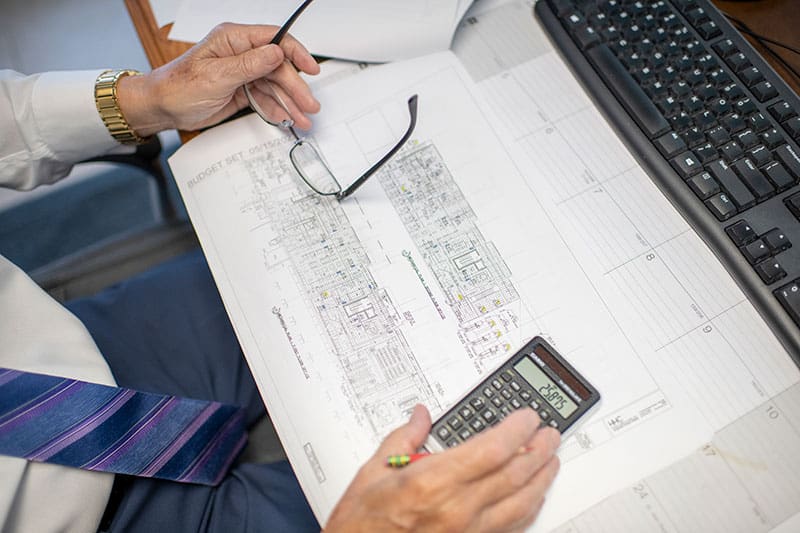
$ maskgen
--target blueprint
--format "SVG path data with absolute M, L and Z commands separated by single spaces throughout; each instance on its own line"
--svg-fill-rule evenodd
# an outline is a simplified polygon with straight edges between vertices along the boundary
M 762 430 L 752 419 L 799 384 L 797 368 L 710 251 L 648 179 L 565 68 L 534 21 L 528 2 L 478 2 L 465 18 L 450 51 L 378 67 L 322 65 L 340 72 L 314 85 L 322 109 L 308 135 L 341 181 L 352 180 L 390 148 L 408 126 L 407 97 L 419 94 L 418 126 L 406 147 L 352 196 L 342 202 L 316 195 L 299 178 L 287 156 L 293 140 L 251 115 L 208 131 L 181 148 L 169 161 L 226 307 L 269 412 L 311 506 L 322 524 L 360 465 L 371 455 L 383 435 L 404 421 L 415 403 L 425 403 L 435 416 L 492 367 L 534 335 L 542 334 L 602 392 L 602 405 L 560 448 L 562 468 L 533 529 L 575 531 L 616 530 L 620 506 L 646 491 L 649 503 L 679 494 L 678 485 L 658 481 L 702 472 L 692 461 L 708 464 L 713 475 L 749 461 L 774 477 L 784 475 L 776 463 L 759 459 L 772 449 L 745 446 L 747 432 Z M 682 531 L 673 507 L 663 507 L 635 529 Z M 798 497 L 760 510 L 765 531 L 798 510 Z M 780 430 L 789 436 L 798 412 L 784 399 Z M 710 449 L 725 461 L 704 460 Z

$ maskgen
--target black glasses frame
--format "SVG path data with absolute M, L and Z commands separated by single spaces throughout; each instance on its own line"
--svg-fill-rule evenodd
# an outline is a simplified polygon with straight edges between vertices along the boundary
M 289 118 L 278 123 L 273 122 L 268 118 L 254 98 L 247 83 L 243 86 L 250 106 L 262 120 L 271 125 L 289 131 L 296 140 L 289 150 L 290 160 L 297 173 L 314 192 L 323 196 L 334 196 L 337 200 L 341 200 L 351 195 L 360 187 L 393 156 L 399 151 L 408 140 L 414 131 L 417 122 L 418 94 L 412 95 L 407 102 L 410 120 L 407 130 L 398 142 L 379 160 L 357 178 L 348 186 L 344 188 L 328 167 L 318 150 L 311 142 L 297 134 L 287 106 L 270 82 L 266 81 L 275 99 L 284 110 Z M 310 178 L 304 174 L 294 155 L 297 149 L 302 146 L 307 146 L 311 148 L 316 158 L 337 186 L 334 191 L 322 191 L 313 185 Z M 292 14 L 280 28 L 269 44 L 279 44 L 297 19 L 313 0 L 305 0 Z

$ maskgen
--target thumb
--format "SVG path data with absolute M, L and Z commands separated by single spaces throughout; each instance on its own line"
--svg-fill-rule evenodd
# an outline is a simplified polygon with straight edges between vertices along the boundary
M 275 70 L 283 64 L 284 58 L 283 50 L 277 45 L 269 44 L 251 49 L 239 54 L 221 59 L 221 69 L 226 79 L 230 81 L 233 86 L 239 86 L 265 76 Z
M 431 428 L 431 417 L 426 407 L 418 403 L 414 409 L 408 422 L 388 435 L 379 447 L 376 455 L 380 457 L 396 454 L 406 454 L 416 452 L 426 440 Z

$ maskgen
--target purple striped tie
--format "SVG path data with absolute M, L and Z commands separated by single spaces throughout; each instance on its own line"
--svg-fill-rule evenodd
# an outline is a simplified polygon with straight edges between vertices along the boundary
M 217 485 L 247 441 L 243 409 L 232 405 L 136 391 L 64 378 L 0 368 L 0 454 L 24 458 L 32 461 L 49 462 L 78 468 L 208 485 Z

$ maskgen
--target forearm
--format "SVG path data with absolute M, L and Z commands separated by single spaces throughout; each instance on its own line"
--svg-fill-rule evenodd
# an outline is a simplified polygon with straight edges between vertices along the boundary
M 147 137 L 168 129 L 172 129 L 176 127 L 169 115 L 161 106 L 162 99 L 159 93 L 159 86 L 157 74 L 151 73 L 146 75 L 134 76 L 125 76 L 118 81 L 117 94 L 119 106 L 122 113 L 132 130 L 142 137 Z
M 118 145 L 109 135 L 98 114 L 94 103 L 93 87 L 99 71 L 57 72 L 27 76 L 8 70 L 0 71 L 0 178 L 0 186 L 21 189 L 30 189 L 42 184 L 51 183 L 68 174 L 72 165 L 81 160 L 107 152 Z

